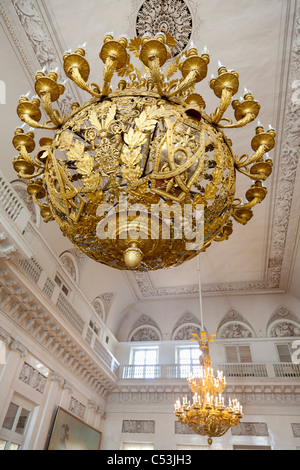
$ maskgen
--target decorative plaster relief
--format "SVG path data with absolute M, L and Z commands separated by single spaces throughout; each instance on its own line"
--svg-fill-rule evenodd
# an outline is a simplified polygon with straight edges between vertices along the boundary
M 239 436 L 269 436 L 268 428 L 266 423 L 254 422 L 240 422 L 239 424 L 232 428 L 231 427 L 231 431 L 232 435 Z
M 60 259 L 64 267 L 76 284 L 78 284 L 79 278 L 79 272 L 77 263 L 76 259 L 73 255 L 73 254 L 67 251 L 65 251 L 60 255 Z
M 69 411 L 77 416 L 82 419 L 84 418 L 85 410 L 86 410 L 86 406 L 85 406 L 73 397 L 71 397 L 69 406 L 68 411 Z
M 248 338 L 253 337 L 253 333 L 252 332 L 247 325 L 242 323 L 236 322 L 229 322 L 224 325 L 223 325 L 218 333 L 218 337 L 221 338 L 225 339 L 230 338 Z
M 174 340 L 189 340 L 192 338 L 192 334 L 194 333 L 198 335 L 202 334 L 201 333 L 201 329 L 199 326 L 191 324 L 187 324 L 182 326 L 174 332 L 174 336 L 172 336 L 173 341 Z
M 155 433 L 155 421 L 149 420 L 123 420 L 122 429 L 122 433 Z
M 269 332 L 268 336 L 273 337 L 289 337 L 300 336 L 300 325 L 294 322 L 290 321 L 282 321 L 278 320 L 280 321 L 275 321 L 269 328 Z
M 138 318 L 134 324 L 128 337 L 128 341 L 158 341 L 162 339 L 162 335 L 160 330 L 156 322 L 152 318 L 148 316 L 143 314 Z
M 151 326 L 142 326 L 144 327 L 140 327 L 130 334 L 129 341 L 157 341 L 161 340 L 161 338 L 158 331 Z
M 296 316 L 284 306 L 279 307 L 271 317 L 268 323 L 267 328 L 267 337 L 289 337 L 300 336 L 300 324 Z
M 296 438 L 300 438 L 300 423 L 293 423 L 291 424 L 293 435 Z
M 47 382 L 47 378 L 36 369 L 28 363 L 24 362 L 22 369 L 19 376 L 19 380 L 20 380 L 28 385 L 33 388 L 40 393 L 43 394 Z
M 175 421 L 175 434 L 195 434 L 193 430 L 188 426 L 178 421 Z

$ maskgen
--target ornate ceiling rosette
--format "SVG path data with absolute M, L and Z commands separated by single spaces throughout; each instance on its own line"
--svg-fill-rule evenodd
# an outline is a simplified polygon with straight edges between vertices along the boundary
M 153 36 L 161 31 L 175 39 L 176 43 L 172 50 L 172 56 L 176 56 L 184 50 L 188 44 L 191 38 L 193 23 L 191 12 L 188 6 L 184 0 L 164 0 L 160 1 L 154 0 L 145 0 L 140 7 L 136 19 L 136 34 L 142 37 L 144 34 L 151 33 Z

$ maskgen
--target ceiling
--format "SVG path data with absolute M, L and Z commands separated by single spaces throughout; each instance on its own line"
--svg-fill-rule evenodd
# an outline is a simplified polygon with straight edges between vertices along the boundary
M 192 19 L 192 27 L 188 34 L 200 51 L 207 45 L 210 52 L 209 74 L 217 74 L 218 59 L 229 68 L 239 72 L 242 94 L 244 86 L 251 90 L 261 105 L 260 121 L 266 128 L 270 123 L 277 130 L 276 147 L 270 154 L 273 159 L 273 172 L 267 181 L 268 197 L 254 209 L 254 217 L 245 227 L 234 222 L 234 230 L 228 241 L 213 244 L 200 257 L 203 295 L 208 296 L 235 294 L 288 293 L 300 299 L 300 248 L 299 244 L 300 186 L 299 144 L 300 100 L 297 94 L 297 69 L 299 70 L 299 49 L 300 11 L 299 2 L 282 0 L 209 0 L 186 0 Z M 1 76 L 6 85 L 6 104 L 0 104 L 1 122 L 1 170 L 10 181 L 17 179 L 10 161 L 16 156 L 11 141 L 13 130 L 20 124 L 15 111 L 19 95 L 33 89 L 35 71 L 45 66 L 48 72 L 59 65 L 62 79 L 62 55 L 66 49 L 74 50 L 80 44 L 87 42 L 86 50 L 91 69 L 91 81 L 101 83 L 102 64 L 98 56 L 106 32 L 114 31 L 116 38 L 124 33 L 131 37 L 135 36 L 136 17 L 143 1 L 131 0 L 42 0 L 38 2 L 30 0 L 0 0 L 1 28 L 0 32 L 1 46 L 0 52 Z M 129 305 L 142 301 L 196 297 L 198 290 L 198 281 L 196 259 L 176 268 L 145 273 L 121 272 L 96 263 L 84 257 L 80 259 L 80 287 L 91 302 L 99 293 L 112 292 L 115 298 L 111 312 L 116 315 Z M 74 250 L 54 222 L 46 225 L 42 221 L 39 230 L 57 256 L 66 250 Z M 230 133 L 234 152 L 240 155 L 251 152 L 250 143 L 255 131 L 255 123 L 247 129 L 238 129 Z M 87 101 L 87 95 L 68 82 L 66 99 L 61 106 L 66 108 L 70 101 Z M 198 86 L 207 103 L 207 113 L 213 112 L 217 104 L 206 79 Z M 169 24 L 182 25 L 176 11 L 183 0 L 165 0 L 169 10 Z M 238 180 L 237 197 L 243 197 L 250 183 L 242 178 Z M 164 1 L 149 0 L 150 7 L 158 8 Z M 99 283 L 90 281 L 99 278 Z

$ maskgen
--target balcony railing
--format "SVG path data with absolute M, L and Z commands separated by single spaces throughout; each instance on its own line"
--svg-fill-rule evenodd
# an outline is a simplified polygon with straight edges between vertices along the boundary
M 220 364 L 216 369 L 222 370 L 226 378 L 237 378 L 241 377 L 245 378 L 249 377 L 263 377 L 272 378 L 276 377 L 281 378 L 300 378 L 300 365 L 291 363 L 228 363 L 224 364 Z M 120 379 L 128 379 L 187 379 L 191 373 L 198 374 L 200 366 L 183 365 L 175 364 L 150 364 L 148 365 L 124 365 L 120 370 Z

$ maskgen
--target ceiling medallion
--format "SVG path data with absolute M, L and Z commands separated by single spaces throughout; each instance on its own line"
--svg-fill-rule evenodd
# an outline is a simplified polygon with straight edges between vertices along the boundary
M 182 0 L 165 0 L 161 1 L 153 0 L 145 0 L 139 9 L 136 20 L 136 32 L 138 36 L 151 33 L 153 37 L 158 33 L 162 31 L 167 35 L 171 36 L 175 39 L 176 43 L 172 49 L 171 55 L 176 56 L 184 50 L 188 44 L 191 38 L 193 21 L 191 13 L 186 3 Z
M 206 77 L 210 59 L 206 47 L 200 55 L 194 45 L 168 63 L 175 40 L 170 36 L 159 32 L 154 38 L 149 34 L 129 40 L 124 36 L 115 41 L 112 33 L 107 33 L 99 55 L 104 64 L 102 86 L 88 82 L 90 67 L 85 55 L 84 45 L 64 54 L 63 59 L 66 76 L 91 95 L 91 99 L 83 104 L 73 103 L 69 116 L 62 116 L 53 105 L 65 91 L 65 86 L 57 82 L 57 71 L 37 71 L 35 79 L 36 97 L 20 96 L 17 111 L 18 117 L 31 128 L 26 131 L 20 126 L 14 131 L 13 144 L 20 154 L 12 161 L 18 176 L 28 182 L 27 191 L 38 206 L 45 223 L 54 219 L 75 247 L 96 261 L 118 269 L 152 270 L 177 266 L 209 247 L 212 241 L 226 240 L 232 231 L 232 219 L 244 225 L 253 217 L 253 207 L 264 199 L 268 192 L 262 183 L 272 172 L 272 161 L 267 153 L 275 146 L 275 131 L 271 127 L 266 131 L 260 123 L 257 127 L 251 143 L 253 155 L 236 156 L 223 130 L 244 127 L 258 116 L 260 106 L 248 89 L 240 99 L 232 99 L 239 89 L 239 74 L 220 64 L 217 77 L 210 80 L 210 87 L 220 100 L 219 106 L 210 115 L 205 112 L 206 105 L 202 96 L 195 92 L 195 85 Z M 235 197 L 237 171 L 251 179 L 253 183 L 246 193 L 246 203 Z M 139 58 L 143 71 L 133 65 L 129 52 Z M 32 129 L 36 129 L 40 147 L 34 156 L 29 155 L 35 150 L 35 136 Z M 231 102 L 235 121 L 224 116 Z M 113 88 L 114 74 L 121 77 Z M 49 117 L 41 124 L 42 112 Z M 50 131 L 50 137 L 43 136 L 44 130 Z

